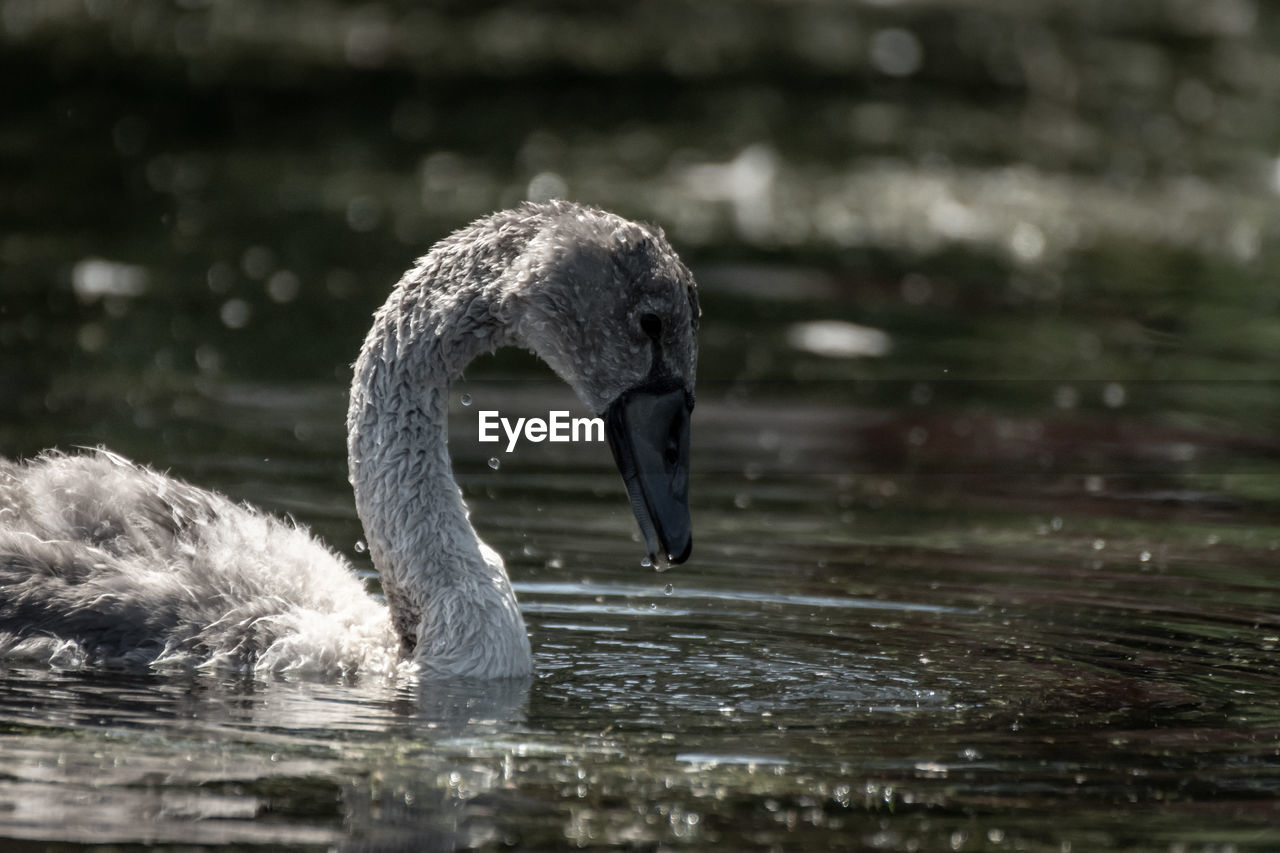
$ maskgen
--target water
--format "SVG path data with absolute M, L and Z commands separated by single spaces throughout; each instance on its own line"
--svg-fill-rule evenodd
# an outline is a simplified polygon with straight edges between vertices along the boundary
M 564 844 L 841 847 L 854 843 L 891 849 L 1118 847 L 1166 849 L 1191 837 L 1264 850 L 1277 843 L 1271 806 L 1280 786 L 1276 732 L 1280 677 L 1273 660 L 1280 638 L 1274 517 L 1195 494 L 1071 488 L 1058 476 L 849 473 L 820 414 L 848 419 L 840 441 L 856 448 L 884 426 L 833 404 L 800 411 L 777 450 L 806 447 L 834 473 L 747 476 L 726 466 L 771 455 L 743 453 L 769 421 L 769 410 L 703 399 L 698 408 L 697 559 L 671 576 L 641 569 L 624 497 L 605 456 L 534 446 L 490 472 L 483 446 L 465 439 L 472 410 L 460 410 L 453 445 L 478 527 L 507 557 L 533 637 L 538 676 L 528 688 L 422 695 L 412 686 L 75 673 L 9 666 L 0 680 L 0 725 L 4 729 L 3 829 L 7 837 L 71 842 L 272 844 L 288 848 L 408 849 L 514 843 L 523 848 Z M 286 386 L 233 389 L 209 402 L 207 414 L 254 451 L 189 461 L 210 482 L 302 517 L 369 569 L 341 483 L 341 449 L 268 456 L 274 419 L 319 432 L 342 419 L 340 394 Z M 553 391 L 477 383 L 476 399 L 557 400 Z
M 693 450 L 694 559 L 664 575 L 646 567 L 622 486 L 604 445 L 522 444 L 510 454 L 476 440 L 479 410 L 519 417 L 581 407 L 546 369 L 513 352 L 478 361 L 455 390 L 450 449 L 477 528 L 506 559 L 530 627 L 537 675 L 528 685 L 424 691 L 414 685 L 81 672 L 0 663 L 0 848 L 69 850 L 85 844 L 379 850 L 517 846 L 938 850 L 1266 850 L 1280 848 L 1280 666 L 1280 481 L 1277 275 L 1276 14 L 1256 3 L 1071 4 L 742 4 L 732 16 L 698 4 L 638 3 L 619 20 L 524 7 L 401 13 L 388 6 L 336 7 L 302 28 L 276 4 L 185 4 L 137 16 L 122 7 L 0 3 L 5 77 L 28 82 L 11 96 L 4 146 L 24 162 L 0 175 L 0 453 L 100 444 L 308 524 L 378 587 L 346 485 L 343 420 L 350 365 L 371 313 L 404 267 L 446 229 L 524 196 L 563 192 L 662 223 L 701 282 L 704 320 Z M 583 38 L 535 39 L 571 19 Z

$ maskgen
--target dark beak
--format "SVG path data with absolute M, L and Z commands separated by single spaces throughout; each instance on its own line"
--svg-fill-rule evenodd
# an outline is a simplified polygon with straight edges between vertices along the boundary
M 688 506 L 690 422 L 693 398 L 682 385 L 665 382 L 647 384 L 625 392 L 609 406 L 604 415 L 608 439 L 616 462 L 625 484 L 651 560 L 661 569 L 688 560 L 692 546 L 690 511 Z

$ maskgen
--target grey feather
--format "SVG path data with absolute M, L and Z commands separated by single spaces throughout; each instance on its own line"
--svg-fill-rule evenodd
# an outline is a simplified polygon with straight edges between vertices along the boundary
M 501 558 L 476 536 L 452 474 L 447 447 L 446 416 L 450 383 L 474 356 L 509 344 L 532 349 L 566 380 L 590 409 L 597 412 L 648 376 L 660 351 L 664 369 L 693 391 L 698 303 L 692 277 L 659 231 L 586 206 L 551 201 L 492 214 L 443 239 L 404 276 L 376 315 L 355 367 L 347 424 L 350 472 L 358 511 L 388 600 L 385 607 L 370 597 L 348 564 L 300 527 L 100 450 L 76 454 L 49 452 L 27 462 L 0 461 L 0 653 L 45 658 L 67 666 L 109 661 L 138 666 L 196 666 L 263 671 L 372 672 L 492 678 L 527 674 L 532 666 L 528 637 Z M 635 319 L 647 312 L 663 317 L 664 341 L 651 348 Z

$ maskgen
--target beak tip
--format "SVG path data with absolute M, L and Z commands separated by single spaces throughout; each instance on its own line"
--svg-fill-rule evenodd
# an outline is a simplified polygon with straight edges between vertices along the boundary
M 692 541 L 688 502 L 688 468 L 690 396 L 683 386 L 670 386 L 661 383 L 656 387 L 641 387 L 625 392 L 605 410 L 606 434 L 632 504 L 648 554 L 647 562 L 660 570 L 685 562 L 691 554 Z
M 683 546 L 678 553 L 672 552 L 668 552 L 668 561 L 670 565 L 676 565 L 684 563 L 691 555 L 692 547 L 692 535 L 686 537 Z

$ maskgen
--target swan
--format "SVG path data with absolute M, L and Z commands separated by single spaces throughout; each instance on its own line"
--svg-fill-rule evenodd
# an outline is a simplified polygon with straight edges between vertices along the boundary
M 600 414 L 649 556 L 660 565 L 686 561 L 693 546 L 688 502 L 689 442 L 700 310 L 694 278 L 659 230 L 592 207 L 557 200 L 490 214 L 442 239 L 403 276 L 378 311 L 355 363 L 347 419 L 349 476 L 369 551 L 385 594 L 385 605 L 369 595 L 349 564 L 303 527 L 145 467 L 102 448 L 72 453 L 49 451 L 26 461 L 0 460 L 0 654 L 73 666 L 108 663 L 157 669 L 197 667 L 257 672 L 411 673 L 423 677 L 491 679 L 525 676 L 533 669 L 527 632 L 501 557 L 478 538 L 453 475 L 446 442 L 450 385 L 474 357 L 508 345 L 529 348 L 570 385 L 587 408 Z

